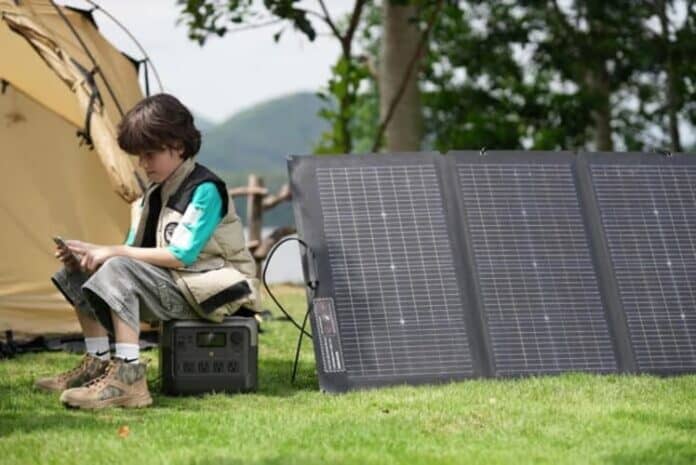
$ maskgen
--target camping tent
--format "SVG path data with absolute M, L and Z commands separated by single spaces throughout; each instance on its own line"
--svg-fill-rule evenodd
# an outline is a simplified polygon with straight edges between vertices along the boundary
M 3 220 L 0 243 L 0 331 L 11 329 L 17 335 L 51 334 L 78 331 L 78 326 L 73 311 L 51 282 L 49 277 L 61 266 L 54 256 L 53 235 L 82 239 L 97 243 L 123 243 L 129 220 L 129 204 L 141 194 L 143 177 L 134 158 L 121 151 L 115 141 L 116 125 L 126 111 L 142 98 L 138 77 L 138 65 L 107 42 L 100 33 L 90 12 L 36 0 L 0 0 L 0 185 L 0 208 Z

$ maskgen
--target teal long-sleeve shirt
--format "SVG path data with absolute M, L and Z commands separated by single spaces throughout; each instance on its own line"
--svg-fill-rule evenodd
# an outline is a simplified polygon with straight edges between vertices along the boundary
M 222 206 L 222 200 L 214 182 L 204 182 L 197 186 L 181 220 L 174 230 L 169 244 L 165 247 L 180 261 L 187 266 L 195 262 L 200 252 L 208 241 L 221 220 Z M 131 225 L 124 245 L 133 245 L 136 225 Z

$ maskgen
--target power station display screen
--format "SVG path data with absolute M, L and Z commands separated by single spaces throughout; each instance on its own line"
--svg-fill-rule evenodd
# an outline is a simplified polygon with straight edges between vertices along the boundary
M 204 332 L 196 332 L 196 343 L 197 347 L 224 347 L 226 344 L 226 333 L 220 332 L 211 332 L 208 331 Z

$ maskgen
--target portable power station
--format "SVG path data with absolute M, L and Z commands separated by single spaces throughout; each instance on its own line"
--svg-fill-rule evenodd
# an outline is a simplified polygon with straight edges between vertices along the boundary
M 160 343 L 160 363 L 162 392 L 171 395 L 199 394 L 213 392 L 226 392 L 230 393 L 255 391 L 257 386 L 258 340 L 258 323 L 254 318 L 231 316 L 225 318 L 220 324 L 201 320 L 173 320 L 161 322 Z

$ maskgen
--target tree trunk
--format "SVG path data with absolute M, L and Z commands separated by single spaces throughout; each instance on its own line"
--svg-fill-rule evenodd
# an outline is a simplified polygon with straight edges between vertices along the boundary
M 611 123 L 611 105 L 610 101 L 611 93 L 609 82 L 609 77 L 603 62 L 599 62 L 596 66 L 587 68 L 585 75 L 585 84 L 589 93 L 593 98 L 594 103 L 592 113 L 595 125 L 595 147 L 597 151 L 613 151 L 613 147 Z
M 384 120 L 391 104 L 397 95 L 412 58 L 417 51 L 420 38 L 420 32 L 415 22 L 411 22 L 409 18 L 415 18 L 417 13 L 414 6 L 392 5 L 390 0 L 383 0 L 383 35 L 381 44 L 379 72 L 380 120 Z M 405 151 L 415 151 L 420 149 L 423 129 L 420 96 L 418 85 L 418 63 L 406 85 L 404 92 L 400 97 L 392 117 L 385 128 L 385 147 L 388 152 Z
M 669 35 L 669 21 L 667 15 L 667 6 L 666 1 L 662 0 L 659 5 L 659 14 L 662 32 L 663 45 L 666 58 L 666 64 L 665 68 L 666 74 L 666 106 L 668 118 L 669 130 L 671 145 L 670 150 L 673 152 L 681 152 L 682 149 L 678 124 L 677 107 L 675 92 L 675 78 L 674 63 L 672 55 L 672 47 Z

